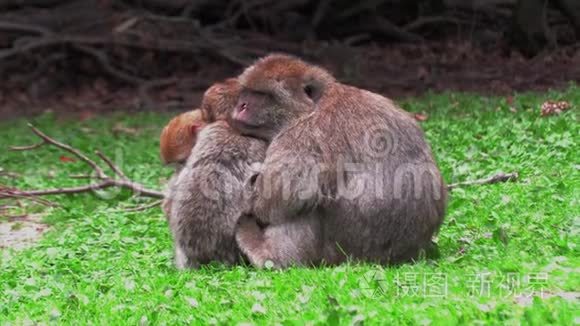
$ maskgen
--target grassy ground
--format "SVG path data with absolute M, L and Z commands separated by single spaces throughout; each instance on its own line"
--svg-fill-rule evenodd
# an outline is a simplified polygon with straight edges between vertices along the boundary
M 259 271 L 249 267 L 228 268 L 213 266 L 194 271 L 178 272 L 172 266 L 172 245 L 166 222 L 159 209 L 136 213 L 124 212 L 118 207 L 138 202 L 128 193 L 110 193 L 52 198 L 62 204 L 62 208 L 40 209 L 53 229 L 32 248 L 17 252 L 0 248 L 0 325 L 27 321 L 70 324 L 151 324 L 252 322 L 258 324 L 270 324 L 276 321 L 291 325 L 305 322 L 343 324 L 362 321 L 368 324 L 397 324 L 446 325 L 474 323 L 543 325 L 548 323 L 568 325 L 580 323 L 578 296 L 580 289 L 578 239 L 580 225 L 578 136 L 580 131 L 576 110 L 545 119 L 539 116 L 539 107 L 545 99 L 565 99 L 579 107 L 580 88 L 573 86 L 564 91 L 538 95 L 518 94 L 509 104 L 507 99 L 453 94 L 431 96 L 402 103 L 407 110 L 428 113 L 429 119 L 422 124 L 448 182 L 484 177 L 499 171 L 518 171 L 521 177 L 518 182 L 460 189 L 453 191 L 446 220 L 438 237 L 441 257 L 394 268 L 349 264 L 333 268 L 308 269 L 298 268 L 282 271 Z M 157 153 L 159 130 L 170 116 L 153 114 L 102 117 L 84 122 L 60 120 L 44 115 L 33 122 L 52 136 L 87 151 L 99 148 L 116 158 L 128 175 L 152 187 L 160 187 L 172 171 L 161 167 Z M 66 175 L 86 171 L 80 163 L 63 162 L 57 150 L 45 148 L 30 152 L 2 152 L 0 167 L 23 175 L 19 180 L 0 179 L 1 183 L 35 188 L 74 184 Z M 0 147 L 36 142 L 23 121 L 0 122 Z M 112 131 L 116 124 L 138 129 L 138 134 Z

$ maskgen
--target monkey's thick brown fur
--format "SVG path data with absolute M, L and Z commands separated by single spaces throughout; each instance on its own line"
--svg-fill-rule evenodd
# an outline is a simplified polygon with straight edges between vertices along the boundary
M 239 213 L 245 199 L 243 195 L 244 183 L 252 173 L 251 164 L 263 161 L 266 146 L 264 142 L 254 138 L 239 135 L 224 121 L 218 121 L 207 126 L 201 130 L 198 140 L 182 170 L 178 173 L 168 194 L 171 201 L 169 223 L 174 239 L 176 266 L 180 268 L 196 267 L 213 261 L 228 264 L 234 264 L 240 261 L 241 254 L 235 241 L 234 230 Z
M 271 55 L 257 61 L 238 77 L 242 87 L 240 97 L 232 116 L 232 125 L 243 134 L 263 139 L 269 142 L 265 160 L 260 174 L 252 178 L 253 194 L 246 213 L 240 218 L 236 232 L 236 238 L 241 249 L 255 266 L 263 266 L 269 260 L 279 267 L 325 263 L 334 264 L 348 259 L 384 263 L 398 263 L 416 258 L 422 250 L 430 245 L 433 234 L 439 229 L 444 217 L 447 195 L 444 183 L 423 133 L 415 121 L 390 100 L 377 94 L 339 83 L 326 71 L 295 58 L 283 55 Z
M 239 263 L 241 255 L 234 238 L 234 228 L 244 201 L 242 193 L 244 182 L 252 173 L 251 167 L 253 163 L 263 161 L 266 146 L 264 142 L 254 138 L 243 136 L 237 133 L 223 120 L 236 103 L 239 92 L 239 85 L 233 78 L 222 83 L 217 83 L 206 91 L 201 107 L 204 126 L 193 135 L 192 148 L 181 147 L 182 154 L 187 154 L 187 161 L 179 167 L 170 181 L 163 207 L 166 214 L 174 240 L 176 266 L 180 269 L 194 267 L 214 261 L 229 264 Z M 179 120 L 173 125 L 169 124 L 166 128 L 178 128 L 180 122 L 188 123 L 188 120 Z M 184 135 L 191 138 L 191 134 Z
M 222 82 L 216 83 L 206 90 L 202 101 L 201 108 L 204 121 L 208 122 L 213 122 L 221 120 L 227 120 L 232 110 L 237 102 L 241 87 L 240 83 L 234 78 L 229 78 Z

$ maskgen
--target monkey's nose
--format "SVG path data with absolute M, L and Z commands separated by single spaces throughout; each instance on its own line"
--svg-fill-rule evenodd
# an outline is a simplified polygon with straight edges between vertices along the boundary
M 232 117 L 236 120 L 241 121 L 246 121 L 250 118 L 249 116 L 250 110 L 249 106 L 247 102 L 243 102 L 239 104 L 238 104 L 234 112 Z

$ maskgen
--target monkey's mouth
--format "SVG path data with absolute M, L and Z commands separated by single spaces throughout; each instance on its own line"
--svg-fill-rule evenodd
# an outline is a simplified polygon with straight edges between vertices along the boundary
M 232 116 L 232 118 L 233 122 L 237 124 L 239 127 L 247 129 L 256 129 L 261 127 L 261 124 L 254 122 L 247 107 L 242 107 L 240 108 L 236 108 Z
M 249 122 L 245 120 L 242 120 L 235 118 L 234 117 L 233 122 L 241 129 L 252 130 L 256 130 L 260 128 L 261 128 L 262 125 Z

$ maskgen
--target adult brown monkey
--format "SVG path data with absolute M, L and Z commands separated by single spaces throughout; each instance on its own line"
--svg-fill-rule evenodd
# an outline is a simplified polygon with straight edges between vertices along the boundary
M 286 55 L 271 55 L 257 61 L 238 77 L 242 87 L 239 99 L 231 118 L 232 126 L 243 134 L 263 139 L 270 142 L 261 173 L 251 179 L 253 195 L 246 212 L 238 221 L 236 239 L 241 249 L 257 267 L 264 266 L 268 260 L 279 267 L 297 264 L 339 263 L 350 257 L 357 260 L 385 263 L 396 263 L 416 258 L 421 250 L 427 248 L 443 220 L 447 195 L 445 186 L 422 131 L 413 119 L 390 100 L 382 96 L 337 82 L 332 75 L 323 69 Z

